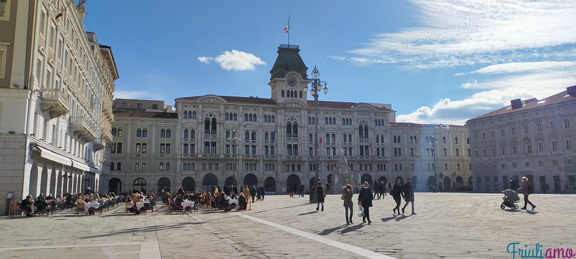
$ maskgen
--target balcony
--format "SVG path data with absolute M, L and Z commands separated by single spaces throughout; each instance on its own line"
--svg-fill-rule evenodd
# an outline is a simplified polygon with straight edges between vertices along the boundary
M 73 132 L 77 135 L 84 140 L 88 142 L 95 140 L 96 138 L 94 131 L 95 126 L 90 124 L 86 119 L 80 116 L 70 117 L 70 127 Z
M 104 141 L 101 139 L 96 139 L 95 141 L 94 139 L 93 145 L 93 149 L 94 151 L 98 151 L 104 149 L 105 145 Z
M 43 111 L 48 111 L 51 118 L 55 118 L 65 114 L 69 113 L 69 109 L 67 105 L 67 101 L 68 97 L 64 92 L 57 89 L 43 89 L 41 93 L 42 93 L 42 98 L 41 107 Z

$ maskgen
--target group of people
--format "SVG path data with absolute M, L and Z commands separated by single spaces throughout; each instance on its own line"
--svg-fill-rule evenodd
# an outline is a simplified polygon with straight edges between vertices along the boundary
M 88 188 L 85 193 L 65 193 L 62 197 L 58 196 L 54 197 L 51 193 L 46 196 L 41 193 L 34 199 L 32 195 L 27 195 L 20 203 L 19 207 L 28 217 L 33 216 L 38 213 L 48 212 L 52 212 L 58 209 L 66 209 L 75 207 L 84 208 L 85 203 L 94 202 L 98 202 L 110 199 L 114 199 L 118 196 L 113 192 L 102 194 L 94 193 Z
M 405 209 L 410 202 L 412 206 L 412 214 L 416 214 L 414 210 L 414 191 L 410 177 L 405 184 L 401 183 L 400 179 L 397 179 L 394 185 L 390 189 L 389 193 L 393 198 L 397 206 L 393 210 L 394 215 L 405 214 Z M 373 199 L 377 196 L 370 187 L 369 183 L 365 180 L 358 194 L 357 204 L 362 211 L 361 214 L 363 219 L 363 223 L 371 224 L 370 213 L 370 209 L 373 205 Z M 342 188 L 342 194 L 341 198 L 343 201 L 343 205 L 345 208 L 346 225 L 353 224 L 352 217 L 353 219 L 353 208 L 354 204 L 352 200 L 354 193 L 353 188 L 351 184 L 348 184 Z M 405 204 L 400 211 L 401 199 L 405 199 Z M 381 186 L 384 186 L 383 182 Z

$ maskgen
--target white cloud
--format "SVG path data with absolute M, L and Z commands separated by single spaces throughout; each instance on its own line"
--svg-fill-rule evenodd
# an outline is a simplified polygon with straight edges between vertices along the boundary
M 536 72 L 550 70 L 557 70 L 572 69 L 576 68 L 576 62 L 566 61 L 547 61 L 543 62 L 520 62 L 501 64 L 487 66 L 471 72 L 469 73 L 490 74 L 512 73 L 527 72 Z
M 211 57 L 198 57 L 198 60 L 202 63 L 204 63 L 209 64 L 212 59 Z
M 419 69 L 479 64 L 509 63 L 538 57 L 550 60 L 551 56 L 560 59 L 574 55 L 573 46 L 566 45 L 576 43 L 576 10 L 576 0 L 562 0 L 546 2 L 515 0 L 413 0 L 422 15 L 422 27 L 412 28 L 396 33 L 386 33 L 377 35 L 365 48 L 352 50 L 351 53 L 367 59 L 384 60 L 392 58 Z M 547 54 L 543 54 L 538 50 L 545 47 Z
M 200 62 L 208 64 L 210 61 L 214 61 L 219 64 L 222 69 L 227 70 L 234 70 L 238 71 L 251 70 L 255 70 L 255 65 L 265 65 L 266 63 L 259 58 L 254 55 L 250 53 L 245 52 L 236 50 L 226 51 L 222 54 L 216 57 L 197 57 Z
M 462 86 L 485 90 L 476 93 L 462 100 L 458 100 L 442 99 L 431 107 L 424 106 L 409 114 L 402 114 L 397 116 L 397 121 L 402 122 L 427 123 L 438 123 L 462 125 L 468 120 L 481 115 L 508 105 L 510 105 L 510 100 L 519 98 L 524 99 L 536 98 L 541 99 L 551 96 L 566 89 L 567 86 L 573 85 L 576 80 L 576 74 L 561 74 L 569 72 L 554 72 L 550 73 L 545 73 L 514 76 L 482 82 L 478 82 L 472 81 Z

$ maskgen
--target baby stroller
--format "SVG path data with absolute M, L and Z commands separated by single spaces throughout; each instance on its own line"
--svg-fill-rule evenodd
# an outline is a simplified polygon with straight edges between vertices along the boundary
M 503 201 L 500 207 L 504 210 L 506 206 L 507 207 L 514 209 L 518 209 L 519 206 L 516 204 L 520 199 L 516 191 L 511 189 L 507 189 L 501 192 L 504 194 Z

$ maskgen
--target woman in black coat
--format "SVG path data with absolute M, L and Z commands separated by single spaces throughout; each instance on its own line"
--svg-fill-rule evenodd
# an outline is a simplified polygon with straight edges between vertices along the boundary
M 396 207 L 393 209 L 393 213 L 396 214 L 396 210 L 398 214 L 400 214 L 400 210 L 401 200 L 404 196 L 403 190 L 402 189 L 402 185 L 400 181 L 400 179 L 396 179 L 396 183 L 394 185 L 392 189 L 391 194 L 396 203 Z
M 365 181 L 361 190 L 358 196 L 358 205 L 363 207 L 364 212 L 363 221 L 365 223 L 371 224 L 370 216 L 369 212 L 369 208 L 373 206 L 372 202 L 373 198 L 372 191 L 369 186 L 369 182 Z
M 318 185 L 315 191 L 316 191 L 317 202 L 317 206 L 316 210 L 318 211 L 321 204 L 321 210 L 324 211 L 324 207 L 325 197 L 326 193 L 324 187 L 321 183 L 318 183 Z

